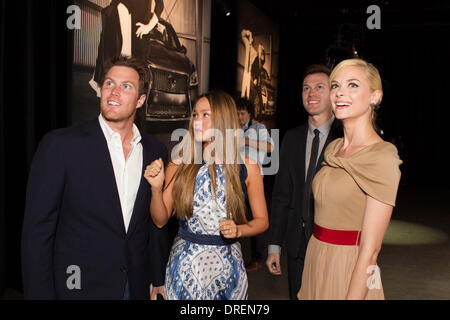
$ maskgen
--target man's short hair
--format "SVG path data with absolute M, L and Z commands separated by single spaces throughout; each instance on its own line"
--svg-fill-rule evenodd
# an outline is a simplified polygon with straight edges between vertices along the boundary
M 330 68 L 327 67 L 327 66 L 320 64 L 314 64 L 307 67 L 304 72 L 303 75 L 302 81 L 309 75 L 319 73 L 323 73 L 329 76 L 330 76 L 331 72 Z
M 245 98 L 240 98 L 236 99 L 236 104 L 237 110 L 246 110 L 252 117 L 254 114 L 254 104 L 249 100 Z
M 128 67 L 134 69 L 138 73 L 139 77 L 139 95 L 147 94 L 149 85 L 149 73 L 147 68 L 144 63 L 137 59 L 131 56 L 119 55 L 120 56 L 115 56 L 107 60 L 106 64 L 105 62 L 104 72 L 101 79 L 101 85 L 102 87 L 106 75 L 112 67 L 117 66 L 121 66 Z

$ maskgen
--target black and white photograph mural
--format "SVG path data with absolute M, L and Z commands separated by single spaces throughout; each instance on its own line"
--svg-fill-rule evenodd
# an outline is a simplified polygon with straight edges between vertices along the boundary
M 72 121 L 76 123 L 93 117 L 94 110 L 85 110 L 85 100 L 91 101 L 100 95 L 100 83 L 104 64 L 110 58 L 117 55 L 132 55 L 145 63 L 151 76 L 151 82 L 145 105 L 138 118 L 144 125 L 147 121 L 171 122 L 175 121 L 178 123 L 167 126 L 159 126 L 161 132 L 166 127 L 169 131 L 175 126 L 182 127 L 190 115 L 193 102 L 198 95 L 207 91 L 209 79 L 210 10 L 212 0 L 78 0 L 77 4 L 81 9 L 81 28 L 74 33 L 73 82 L 72 94 L 74 98 L 74 106 L 72 110 Z
M 239 6 L 238 29 L 239 31 L 238 40 L 237 90 L 241 97 L 252 101 L 255 107 L 254 114 L 255 118 L 260 120 L 273 117 L 276 112 L 276 102 L 278 67 L 278 44 L 279 38 L 277 25 L 272 22 L 260 11 L 248 1 L 239 1 Z

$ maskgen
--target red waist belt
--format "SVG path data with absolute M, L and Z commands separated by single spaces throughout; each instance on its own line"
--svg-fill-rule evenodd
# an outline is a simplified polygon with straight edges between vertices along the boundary
M 360 239 L 361 231 L 334 230 L 325 228 L 318 225 L 314 223 L 314 236 L 319 240 L 328 243 L 338 245 L 355 245 L 360 246 Z

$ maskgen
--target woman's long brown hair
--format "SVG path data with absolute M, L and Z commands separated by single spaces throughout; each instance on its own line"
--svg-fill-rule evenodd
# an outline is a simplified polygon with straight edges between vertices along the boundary
M 173 200 L 173 208 L 178 219 L 182 220 L 191 218 L 193 214 L 193 202 L 196 177 L 201 164 L 194 163 L 194 158 L 201 148 L 194 142 L 193 121 L 192 116 L 189 125 L 189 134 L 184 138 L 183 161 L 179 166 L 175 174 L 174 183 L 172 192 Z M 240 165 L 238 161 L 239 155 L 239 136 L 233 135 L 233 143 L 223 143 L 223 154 L 228 156 L 232 155 L 233 159 L 232 163 L 224 162 L 227 219 L 233 219 L 236 224 L 242 224 L 247 222 L 240 178 Z M 226 129 L 233 129 L 234 132 L 240 128 L 237 113 L 236 105 L 232 97 L 223 91 L 215 90 L 199 97 L 197 101 L 203 97 L 207 99 L 210 105 L 211 111 L 211 117 L 213 128 L 222 134 L 222 137 L 226 137 Z M 216 161 L 208 165 L 208 169 L 211 179 L 212 190 L 214 200 L 216 193 Z

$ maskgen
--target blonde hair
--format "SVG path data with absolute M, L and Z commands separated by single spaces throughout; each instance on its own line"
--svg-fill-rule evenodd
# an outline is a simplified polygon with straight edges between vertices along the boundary
M 194 157 L 200 147 L 195 143 L 193 127 L 193 117 L 191 116 L 188 133 L 184 149 L 188 151 L 183 153 L 183 161 L 179 166 L 176 173 L 172 193 L 175 213 L 178 219 L 182 220 L 191 218 L 193 211 L 193 201 L 196 177 L 199 169 L 201 165 L 194 163 Z M 242 188 L 240 178 L 240 165 L 238 160 L 239 154 L 239 136 L 233 135 L 233 144 L 222 143 L 222 154 L 227 156 L 231 153 L 233 160 L 231 164 L 227 163 L 224 164 L 227 218 L 232 219 L 238 224 L 246 223 L 245 205 L 242 195 Z M 213 128 L 221 133 L 222 137 L 226 137 L 226 130 L 231 129 L 235 130 L 240 129 L 237 113 L 236 105 L 232 97 L 223 91 L 215 90 L 199 97 L 197 101 L 202 98 L 206 98 L 210 104 L 211 112 L 211 119 Z M 215 199 L 216 191 L 216 164 L 215 161 L 207 166 L 211 179 L 212 192 Z M 228 150 L 231 145 L 233 150 Z
M 377 90 L 381 92 L 380 98 L 378 100 L 375 104 L 371 104 L 372 110 L 372 124 L 375 130 L 377 129 L 376 122 L 376 110 L 378 110 L 382 100 L 383 95 L 382 82 L 378 69 L 372 64 L 364 60 L 356 58 L 341 61 L 339 64 L 335 66 L 330 75 L 328 85 L 331 90 L 331 84 L 334 79 L 339 71 L 343 68 L 349 66 L 355 66 L 364 68 L 370 87 L 373 92 Z

